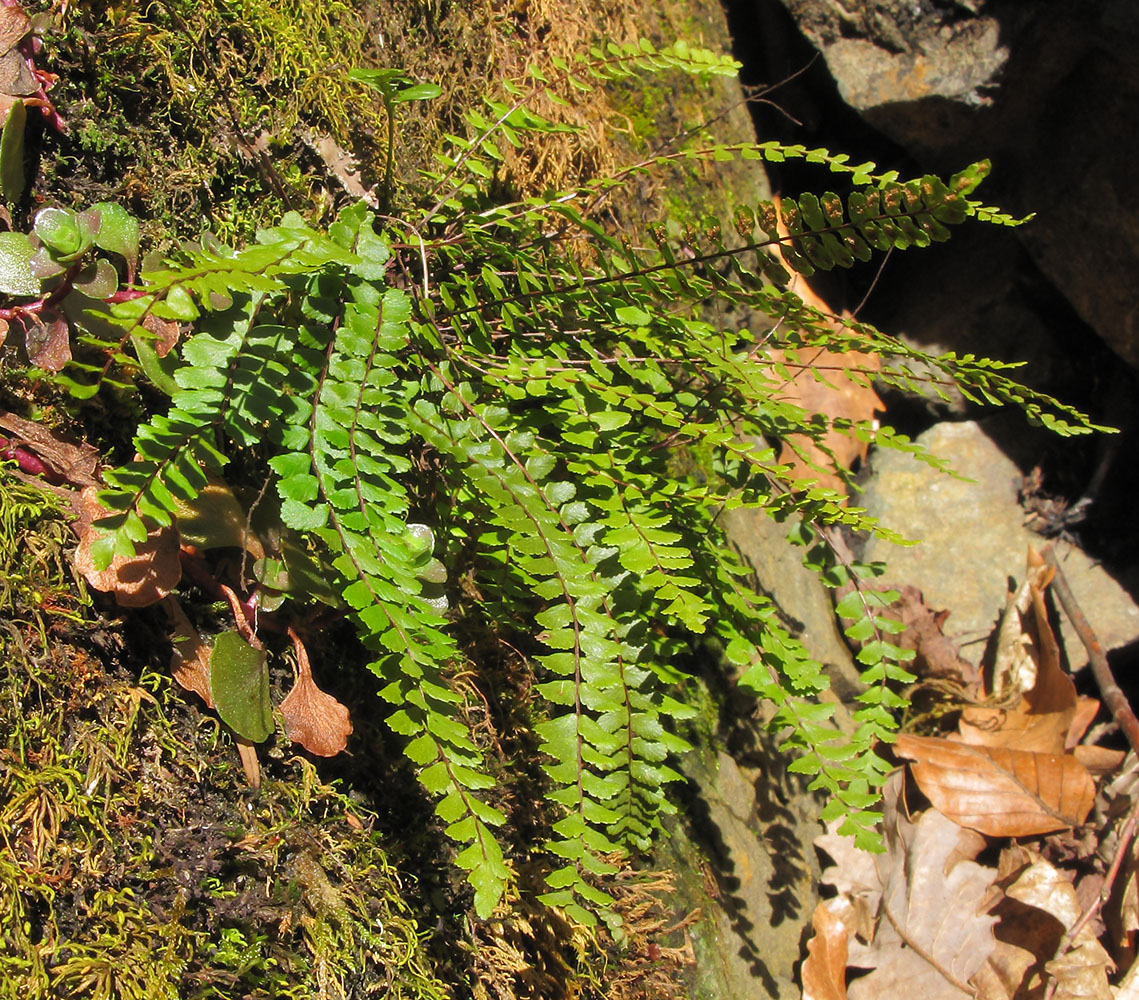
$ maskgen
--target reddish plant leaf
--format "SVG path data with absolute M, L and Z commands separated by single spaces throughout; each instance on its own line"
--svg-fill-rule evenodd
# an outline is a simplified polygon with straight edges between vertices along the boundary
M 76 527 L 80 537 L 74 560 L 77 569 L 94 589 L 112 593 L 120 607 L 143 607 L 156 603 L 169 594 L 179 583 L 182 573 L 178 532 L 173 526 L 153 530 L 144 542 L 135 544 L 136 554 L 131 558 L 115 555 L 108 567 L 102 570 L 96 569 L 90 547 L 101 535 L 90 526 L 92 522 L 111 513 L 97 501 L 97 487 L 88 486 L 81 492 L 76 504 L 79 515 Z
M 24 314 L 19 317 L 24 326 L 25 334 L 25 348 L 30 364 L 51 372 L 61 371 L 71 359 L 70 338 L 70 331 L 66 320 L 56 312 L 46 309 L 38 314 Z
M 914 761 L 910 768 L 920 788 L 938 811 L 961 825 L 991 836 L 1031 836 L 1061 830 L 1084 822 L 1095 798 L 1095 784 L 1089 772 L 1072 756 L 976 746 L 948 740 L 900 734 L 895 747 L 897 755 Z
M 329 757 L 342 752 L 353 729 L 347 708 L 335 698 L 319 689 L 313 679 L 307 651 L 298 635 L 290 627 L 289 634 L 293 641 L 297 657 L 297 679 L 294 687 L 280 704 L 288 737 L 313 754 Z
M 20 42 L 30 29 L 30 17 L 20 8 L 15 6 L 9 7 L 0 7 L 0 52 L 7 52 Z
M 189 620 L 177 599 L 171 594 L 162 601 L 171 621 L 173 636 L 173 650 L 170 667 L 172 676 L 181 687 L 200 696 L 208 708 L 215 708 L 210 686 L 210 660 L 212 649 L 204 640 Z

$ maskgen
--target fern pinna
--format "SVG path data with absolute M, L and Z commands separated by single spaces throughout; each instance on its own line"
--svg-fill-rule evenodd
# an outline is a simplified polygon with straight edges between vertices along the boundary
M 888 641 L 894 623 L 876 613 L 883 597 L 856 589 L 840 609 L 855 620 L 867 685 L 852 737 L 828 725 L 827 681 L 727 545 L 716 521 L 721 510 L 744 506 L 800 522 L 818 540 L 832 526 L 883 531 L 832 491 L 794 480 L 770 443 L 796 433 L 823 443 L 832 422 L 784 400 L 780 388 L 819 349 L 872 351 L 883 359 L 880 377 L 906 387 L 918 380 L 952 383 L 972 399 L 1015 403 L 1062 431 L 1083 429 L 1081 416 L 1008 380 L 997 365 L 972 358 L 926 357 L 864 323 L 825 316 L 789 291 L 787 266 L 805 274 L 940 240 L 967 217 L 1012 222 L 969 198 L 987 167 L 906 182 L 822 150 L 775 144 L 714 146 L 699 139 L 559 195 L 496 206 L 487 196 L 505 147 L 571 127 L 544 118 L 527 105 L 547 82 L 537 70 L 513 103 L 467 113 L 468 133 L 441 157 L 432 195 L 401 221 L 352 206 L 323 234 L 292 215 L 243 250 L 204 246 L 144 275 L 139 297 L 111 307 L 125 337 L 143 335 L 150 317 L 195 324 L 179 353 L 170 408 L 138 429 L 136 459 L 106 476 L 103 562 L 175 519 L 238 449 L 268 463 L 278 496 L 280 531 L 295 541 L 255 565 L 253 592 L 299 602 L 319 597 L 349 615 L 371 654 L 392 729 L 401 734 L 474 887 L 477 912 L 489 915 L 512 877 L 494 830 L 504 817 L 479 795 L 491 785 L 477 741 L 459 719 L 453 667 L 465 658 L 448 603 L 486 608 L 539 664 L 537 723 L 554 810 L 546 900 L 582 921 L 611 917 L 603 879 L 620 853 L 647 848 L 660 825 L 694 699 L 678 655 L 695 636 L 711 639 L 740 680 L 775 705 L 773 724 L 831 800 L 827 809 L 864 843 L 872 842 L 876 791 L 886 767 L 874 748 L 891 737 L 905 655 Z M 730 158 L 815 161 L 854 188 L 844 197 L 829 192 L 782 202 L 783 235 L 774 205 L 743 206 L 731 220 L 667 220 L 639 240 L 600 223 L 599 207 L 631 178 L 682 161 Z M 735 63 L 700 51 L 640 46 L 599 51 L 559 70 L 583 88 L 651 72 L 735 73 Z M 766 333 L 712 322 L 717 301 L 767 316 Z M 702 456 L 700 474 L 682 475 L 675 456 L 686 449 Z M 860 571 L 832 561 L 821 569 L 835 585 Z M 446 574 L 460 559 L 470 585 L 446 586 Z M 903 437 L 879 429 L 879 443 L 915 450 Z M 867 436 L 873 428 L 847 423 L 842 431 Z

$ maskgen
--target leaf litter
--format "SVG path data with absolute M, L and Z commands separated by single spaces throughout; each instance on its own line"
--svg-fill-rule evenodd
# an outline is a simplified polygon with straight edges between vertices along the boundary
M 1089 741 L 1109 727 L 1091 728 L 1101 702 L 1079 694 L 1062 661 L 1049 614 L 1047 593 L 1059 571 L 1049 560 L 1030 550 L 1025 580 L 1010 596 L 992 640 L 983 676 L 978 676 L 940 632 L 946 613 L 930 611 L 915 588 L 902 588 L 892 613 L 907 626 L 898 643 L 930 654 L 918 659 L 919 684 L 947 693 L 951 712 L 916 717 L 922 733 L 902 732 L 894 749 L 899 765 L 883 786 L 883 853 L 861 851 L 833 825 L 814 844 L 833 863 L 822 872 L 825 899 L 816 908 L 800 976 L 804 1000 L 957 1000 L 1134 1000 L 1139 997 L 1139 861 L 1134 838 L 1139 821 L 1139 764 L 1135 756 Z M 957 724 L 949 731 L 943 722 L 952 716 Z

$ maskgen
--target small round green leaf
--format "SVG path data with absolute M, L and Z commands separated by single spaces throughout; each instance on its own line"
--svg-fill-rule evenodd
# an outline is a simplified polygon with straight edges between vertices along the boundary
M 35 252 L 27 236 L 23 234 L 10 232 L 0 232 L 0 292 L 11 295 L 24 296 L 38 296 L 41 291 L 41 283 L 32 272 L 31 261 Z

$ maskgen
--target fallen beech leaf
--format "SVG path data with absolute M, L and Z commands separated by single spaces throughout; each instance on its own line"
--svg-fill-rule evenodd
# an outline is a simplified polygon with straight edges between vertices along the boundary
M 1100 777 L 1117 772 L 1126 758 L 1126 752 L 1096 745 L 1076 745 L 1072 751 L 1072 755 L 1094 776 Z
M 1101 704 L 1099 700 L 1083 695 L 1077 697 L 1075 710 L 1065 741 L 1065 749 L 1072 750 L 1076 748 L 1098 713 Z
M 873 969 L 868 975 L 855 980 L 848 989 L 850 1000 L 868 1000 L 872 998 L 919 997 L 923 1000 L 958 1000 L 973 993 L 967 984 L 996 946 L 992 930 L 995 918 L 982 912 L 996 871 L 966 860 L 950 865 L 950 857 L 959 847 L 960 827 L 935 810 L 927 810 L 915 824 L 898 816 L 893 837 L 887 825 L 887 854 L 875 856 L 883 889 L 878 924 L 872 944 L 850 943 L 849 965 Z
M 807 944 L 808 954 L 801 967 L 801 980 L 803 1000 L 847 1000 L 845 978 L 850 930 L 846 920 L 853 920 L 851 902 L 842 896 L 818 903 L 812 918 L 813 935 Z
M 98 502 L 96 486 L 88 486 L 80 494 L 76 502 L 78 517 L 75 527 L 80 536 L 74 559 L 76 568 L 94 589 L 112 593 L 121 607 L 143 607 L 156 603 L 169 594 L 179 583 L 182 573 L 178 532 L 173 526 L 153 530 L 142 543 L 136 543 L 134 557 L 115 556 L 105 570 L 96 570 L 90 548 L 101 534 L 90 527 L 92 522 L 111 513 Z
M 1115 969 L 1111 959 L 1097 940 L 1090 925 L 1085 925 L 1077 934 L 1070 949 L 1060 957 L 1046 963 L 1046 971 L 1057 979 L 1057 989 L 1054 995 L 1058 1000 L 1073 1000 L 1085 998 L 1092 1000 L 1112 1000 L 1107 978 L 1108 968 Z M 1070 931 L 1083 912 L 1075 888 L 1066 876 L 1047 861 L 1037 858 L 1006 890 L 1007 896 L 1051 915 L 1061 923 L 1065 931 Z
M 885 406 L 871 385 L 863 384 L 864 378 L 859 372 L 877 370 L 878 358 L 855 351 L 834 352 L 821 348 L 802 348 L 798 353 L 800 368 L 791 380 L 777 389 L 778 396 L 812 414 L 823 414 L 831 421 L 842 419 L 856 423 L 873 421 L 876 413 L 884 410 Z M 837 466 L 847 468 L 866 457 L 870 443 L 849 432 L 829 427 L 822 436 L 822 447 L 807 435 L 791 435 L 783 442 L 778 461 L 791 467 L 791 479 L 815 479 L 819 486 L 845 495 L 848 487 L 836 472 L 817 471 L 815 465 L 824 470 Z M 774 349 L 769 352 L 774 363 L 787 364 L 792 360 L 783 350 Z
M 163 604 L 171 621 L 173 636 L 173 650 L 170 667 L 173 678 L 184 689 L 199 695 L 209 709 L 215 707 L 210 688 L 210 665 L 211 647 L 207 644 L 187 617 L 181 605 L 171 594 L 164 599 Z
M 335 698 L 318 688 L 313 679 L 307 651 L 297 634 L 290 628 L 289 634 L 293 641 L 297 657 L 297 677 L 295 685 L 280 705 L 288 737 L 315 755 L 330 757 L 342 752 L 353 729 L 347 708 Z
M 1057 831 L 1083 822 L 1094 803 L 1095 783 L 1086 769 L 1072 756 L 1018 751 L 1005 748 L 977 747 L 949 740 L 903 734 L 898 737 L 895 750 L 899 756 L 915 761 L 910 768 L 920 788 L 937 810 L 957 823 L 991 836 L 1029 836 Z
M 1139 960 L 1133 962 L 1123 979 L 1117 988 L 1115 994 L 1115 1000 L 1139 1000 Z

